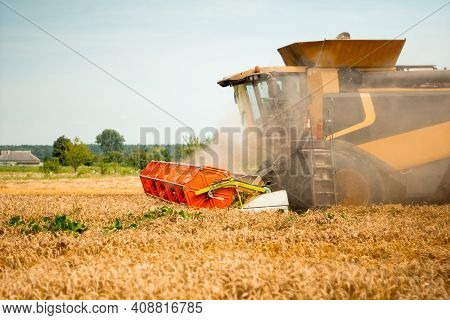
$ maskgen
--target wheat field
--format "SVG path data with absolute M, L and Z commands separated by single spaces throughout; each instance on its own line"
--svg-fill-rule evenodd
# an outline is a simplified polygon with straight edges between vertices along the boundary
M 337 207 L 326 210 L 313 210 L 303 213 L 246 213 L 235 210 L 192 210 L 179 206 L 166 204 L 143 194 L 137 177 L 106 178 L 41 181 L 9 181 L 0 185 L 0 299 L 449 299 L 450 276 L 449 231 L 450 206 L 411 206 L 391 205 L 368 207 Z M 62 214 L 84 224 L 87 229 L 82 233 L 41 231 L 31 232 L 11 224 L 13 217 L 18 216 L 24 221 L 33 221 Z M 160 216 L 149 215 L 165 205 L 176 211 Z

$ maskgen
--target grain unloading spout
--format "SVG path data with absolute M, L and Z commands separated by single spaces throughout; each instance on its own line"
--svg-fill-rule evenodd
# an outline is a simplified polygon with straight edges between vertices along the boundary
M 287 197 L 285 193 L 277 191 L 272 194 L 269 188 L 263 185 L 262 180 L 257 176 L 251 176 L 251 179 L 232 175 L 229 171 L 221 169 L 206 166 L 202 167 L 190 165 L 158 161 L 151 161 L 141 173 L 140 177 L 144 190 L 147 195 L 151 195 L 166 201 L 187 205 L 196 208 L 226 208 L 231 206 L 236 203 L 241 209 L 259 211 L 265 208 L 266 210 L 281 209 L 288 209 Z M 256 195 L 261 194 L 252 198 L 247 204 L 244 200 L 249 195 Z

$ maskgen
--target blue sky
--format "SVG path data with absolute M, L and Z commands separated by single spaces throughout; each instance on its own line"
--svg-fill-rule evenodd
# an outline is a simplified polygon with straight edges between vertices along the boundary
M 292 42 L 333 38 L 342 31 L 350 31 L 352 38 L 391 39 L 446 1 L 172 1 L 23 1 L 3 0 L 59 38 L 197 130 L 203 127 L 228 125 L 238 118 L 231 88 L 220 88 L 216 83 L 222 77 L 254 66 L 283 65 L 276 49 Z M 78 136 L 86 143 L 94 142 L 95 136 L 105 128 L 114 128 L 124 135 L 127 143 L 138 143 L 140 127 L 176 128 L 181 125 L 157 109 L 6 8 L 0 2 L 0 144 L 51 144 L 59 135 Z M 450 4 L 442 10 L 406 34 L 407 40 L 398 64 L 436 64 L 440 67 L 450 67 Z

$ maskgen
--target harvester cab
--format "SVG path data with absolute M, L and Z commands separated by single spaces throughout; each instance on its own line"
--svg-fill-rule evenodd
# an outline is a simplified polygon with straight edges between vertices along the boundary
M 259 127 L 264 128 L 270 123 L 271 127 L 275 124 L 286 125 L 286 121 L 296 123 L 295 119 L 292 119 L 292 113 L 287 115 L 286 110 L 289 108 L 297 107 L 298 111 L 293 114 L 299 115 L 299 110 L 301 98 L 306 95 L 305 68 L 299 67 L 272 67 L 264 68 L 256 67 L 220 81 L 218 82 L 222 86 L 233 86 L 235 99 L 240 111 L 242 124 L 246 127 Z

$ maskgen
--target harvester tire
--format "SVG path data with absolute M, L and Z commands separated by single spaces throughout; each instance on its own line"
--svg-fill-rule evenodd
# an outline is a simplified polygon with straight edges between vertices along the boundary
M 380 203 L 384 202 L 384 193 L 385 191 L 383 178 L 371 161 L 361 156 L 354 153 L 341 150 L 337 150 L 334 154 L 334 160 L 336 172 L 335 180 L 336 186 L 336 196 L 337 204 L 344 205 L 364 205 Z

